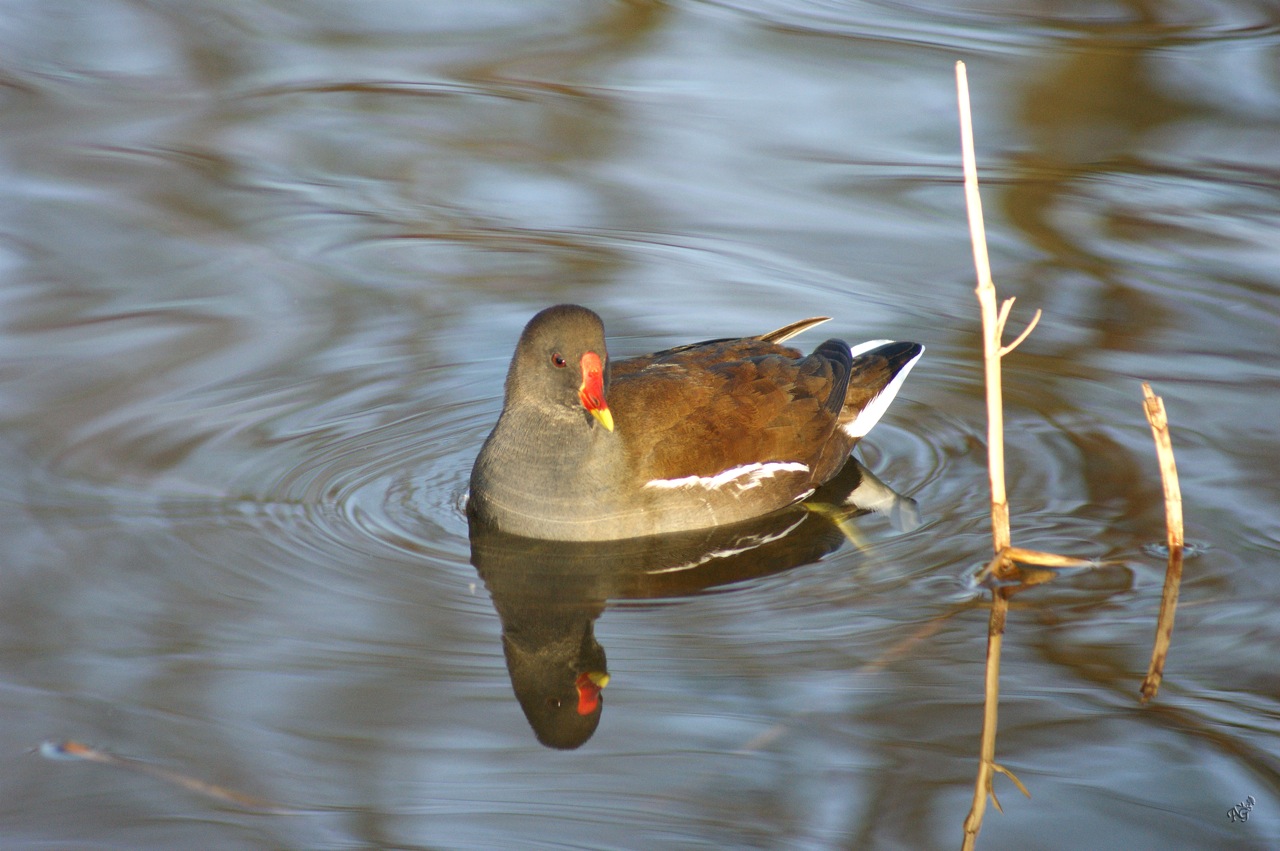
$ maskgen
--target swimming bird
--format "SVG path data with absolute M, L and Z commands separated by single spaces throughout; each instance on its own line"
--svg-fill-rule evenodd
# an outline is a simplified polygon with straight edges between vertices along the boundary
M 719 526 L 763 515 L 801 500 L 838 473 L 854 447 L 884 413 L 924 349 L 919 343 L 877 340 L 854 347 L 832 338 L 807 355 L 783 343 L 828 318 L 815 316 L 758 336 L 704 341 L 614 362 L 608 356 L 602 319 L 588 308 L 565 304 L 536 313 L 521 334 L 506 378 L 503 408 L 471 471 L 468 512 L 473 521 L 524 537 L 573 541 L 612 540 Z

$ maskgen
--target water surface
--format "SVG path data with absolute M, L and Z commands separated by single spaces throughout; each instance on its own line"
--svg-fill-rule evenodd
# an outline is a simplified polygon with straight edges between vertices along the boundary
M 958 846 L 976 769 L 987 617 L 984 597 L 964 581 L 990 550 L 977 313 L 959 170 L 953 62 L 968 63 L 995 276 L 1018 328 L 1038 306 L 1046 318 L 1006 365 L 1005 397 L 1015 542 L 1109 562 L 1016 596 L 1006 637 L 998 756 L 1033 792 L 1031 801 L 998 778 L 1003 814 L 989 812 L 978 847 L 1274 847 L 1280 843 L 1277 412 L 1280 293 L 1280 16 L 1253 3 L 527 2 L 11 2 L 0 24 L 0 501 L 6 554 L 0 616 L 0 826 L 6 848 L 688 848 L 917 848 Z M 560 300 L 588 304 L 604 316 L 615 357 L 831 314 L 822 331 L 850 339 L 917 339 L 929 348 L 891 412 L 857 453 L 869 470 L 919 506 L 918 526 L 871 512 L 834 531 L 816 515 L 762 530 L 750 548 L 717 539 L 640 566 L 613 552 L 614 571 L 564 558 L 477 570 L 463 510 L 468 469 L 497 412 L 509 351 L 530 314 Z M 572 751 L 542 745 L 516 699 L 503 628 L 544 640 L 590 633 L 611 675 L 597 727 Z M 1163 504 L 1151 437 L 1141 411 L 1140 381 L 1150 380 L 1169 407 L 1191 538 L 1204 548 L 1188 565 L 1165 684 L 1154 705 L 1138 705 L 1162 579 Z M 44 759 L 31 749 L 64 738 L 276 803 L 285 815 L 223 800 L 129 767 Z M 1250 795 L 1248 822 L 1228 817 Z

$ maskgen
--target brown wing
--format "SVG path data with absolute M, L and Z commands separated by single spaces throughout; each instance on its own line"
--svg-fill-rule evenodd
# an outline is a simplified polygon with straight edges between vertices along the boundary
M 811 467 L 804 476 L 785 476 L 787 486 L 799 494 L 815 476 L 828 477 L 827 448 L 835 435 L 848 386 L 849 348 L 843 343 L 831 340 L 809 356 L 761 338 L 708 342 L 613 364 L 609 400 L 638 483 L 695 476 L 710 477 L 744 465 L 789 461 Z M 814 322 L 807 320 L 774 333 L 781 334 Z
M 774 346 L 756 347 L 756 343 L 781 343 L 809 329 L 828 321 L 831 317 L 812 317 L 791 323 L 775 330 L 750 338 L 720 338 L 682 345 L 677 347 L 616 362 L 612 366 L 614 376 L 633 373 L 656 362 L 666 361 L 677 356 L 699 357 L 699 362 L 709 362 L 713 358 L 749 357 L 753 354 L 785 353 L 794 358 L 803 357 L 799 351 L 788 347 Z

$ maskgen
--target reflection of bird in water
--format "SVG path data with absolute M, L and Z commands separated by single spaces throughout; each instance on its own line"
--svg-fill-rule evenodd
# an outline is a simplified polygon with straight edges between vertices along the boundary
M 603 706 L 602 688 L 609 682 L 604 650 L 595 639 L 592 625 L 603 609 L 603 602 L 586 597 L 575 598 L 574 592 L 584 591 L 568 581 L 543 583 L 530 576 L 514 579 L 535 579 L 522 587 L 499 594 L 490 589 L 503 626 L 503 648 L 515 695 L 541 744 L 560 749 L 576 748 L 592 736 L 599 722 Z
M 803 499 L 837 475 L 856 444 L 880 418 L 924 349 L 917 343 L 876 341 L 853 348 L 839 340 L 826 340 L 807 356 L 782 342 L 826 319 L 807 319 L 755 337 L 707 341 L 611 363 L 600 318 L 585 307 L 561 305 L 541 311 L 529 322 L 519 340 L 506 381 L 503 411 L 472 468 L 468 513 L 474 520 L 525 537 L 577 541 L 602 541 L 709 528 L 760 517 Z
M 840 474 L 807 501 L 744 524 L 665 536 L 590 543 L 537 540 L 499 533 L 474 522 L 471 527 L 472 560 L 491 595 L 502 624 L 503 647 L 514 692 L 539 742 L 552 748 L 578 748 L 594 734 L 604 708 L 603 688 L 609 682 L 605 652 L 594 637 L 594 623 L 611 599 L 651 599 L 687 596 L 711 587 L 769 575 L 818 560 L 850 539 L 847 520 L 871 510 L 888 516 L 897 528 L 908 531 L 918 524 L 914 501 L 896 494 L 852 458 Z

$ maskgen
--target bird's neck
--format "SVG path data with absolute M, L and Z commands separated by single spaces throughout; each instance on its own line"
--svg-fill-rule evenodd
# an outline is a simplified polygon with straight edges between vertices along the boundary
M 623 470 L 621 437 L 597 424 L 585 411 L 560 407 L 552 410 L 531 406 L 511 406 L 505 409 L 477 459 L 471 490 L 475 493 L 475 477 L 484 475 L 488 500 L 530 518 L 530 528 L 516 534 L 530 534 L 539 522 L 573 521 L 584 510 L 596 515 L 601 507 L 612 504 L 623 486 L 619 478 Z

